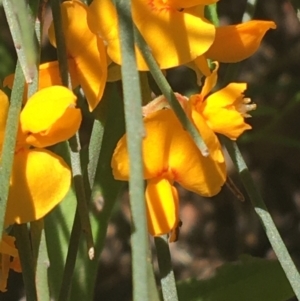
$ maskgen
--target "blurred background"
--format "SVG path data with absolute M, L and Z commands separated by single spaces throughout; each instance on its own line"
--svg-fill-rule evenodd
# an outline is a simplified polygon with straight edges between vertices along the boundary
M 254 19 L 273 20 L 277 25 L 277 29 L 268 32 L 256 54 L 236 66 L 233 81 L 249 83 L 246 93 L 258 107 L 248 122 L 253 126 L 253 130 L 244 134 L 238 141 L 253 177 L 262 194 L 287 247 L 297 266 L 300 266 L 300 83 L 300 24 L 295 11 L 288 0 L 258 1 Z M 171 244 L 171 249 L 176 279 L 181 280 L 191 277 L 206 278 L 213 275 L 217 267 L 225 262 L 237 260 L 240 255 L 245 253 L 264 258 L 276 258 L 248 198 L 244 192 L 230 159 L 227 163 L 230 176 L 246 197 L 245 202 L 239 201 L 233 193 L 225 186 L 217 197 L 206 199 L 184 190 L 179 187 L 181 204 L 181 219 L 183 223 L 180 233 L 179 241 Z M 131 301 L 130 214 L 127 191 L 125 191 L 115 209 L 108 229 L 105 247 L 100 257 L 98 280 L 95 293 L 95 301 Z M 4 77 L 14 71 L 16 55 L 3 11 L 0 7 L 0 88 Z M 195 77 L 192 71 L 184 67 L 168 70 L 167 76 L 174 90 L 184 94 L 199 90 L 195 83 Z M 220 0 L 218 7 L 221 25 L 234 24 L 241 21 L 246 4 L 246 0 Z M 12 273 L 9 280 L 8 293 L 0 293 L 0 300 L 14 301 L 22 299 L 22 275 Z M 47 38 L 47 29 L 51 21 L 51 13 L 49 9 L 45 20 L 42 57 L 42 62 L 56 60 L 56 50 L 49 45 Z M 227 71 L 228 65 L 221 65 L 219 77 L 221 81 Z M 154 253 L 154 266 L 158 269 Z

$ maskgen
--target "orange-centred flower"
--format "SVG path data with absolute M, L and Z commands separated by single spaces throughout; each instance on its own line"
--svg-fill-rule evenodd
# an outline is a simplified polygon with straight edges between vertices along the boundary
M 97 105 L 101 99 L 105 87 L 107 76 L 107 56 L 103 40 L 99 37 L 91 32 L 87 24 L 87 6 L 80 1 L 74 0 L 72 1 L 66 1 L 61 4 L 62 22 L 68 55 L 75 63 L 78 79 L 85 93 L 89 106 L 90 110 L 93 110 Z M 49 29 L 49 38 L 52 45 L 56 46 L 54 28 L 53 23 Z
M 153 55 L 157 61 L 161 69 L 169 68 L 181 65 L 190 62 L 207 51 L 214 41 L 215 33 L 215 26 L 204 17 L 204 9 L 205 5 L 216 2 L 216 0 L 195 0 L 191 1 L 177 0 L 131 0 L 133 21 L 139 30 L 149 46 Z M 121 64 L 122 60 L 120 50 L 120 39 L 118 29 L 118 19 L 116 9 L 111 0 L 94 0 L 89 8 L 88 15 L 88 23 L 91 29 L 105 40 L 108 46 L 107 50 L 108 54 L 115 63 Z M 136 47 L 137 66 L 139 70 L 148 70 L 148 67 L 143 58 L 138 48 Z
M 251 129 L 251 126 L 245 122 L 244 117 L 250 117 L 248 112 L 255 109 L 256 105 L 251 103 L 250 98 L 245 98 L 244 93 L 247 87 L 247 83 L 231 83 L 222 89 L 214 93 L 210 94 L 210 93 L 216 84 L 217 78 L 218 65 L 215 61 L 216 67 L 210 76 L 207 77 L 204 83 L 201 93 L 190 96 L 190 103 L 192 107 L 192 111 L 202 115 L 208 125 L 214 132 L 222 134 L 235 141 L 245 130 Z
M 60 203 L 70 188 L 71 182 L 71 173 L 70 169 L 66 163 L 61 157 L 50 151 L 44 148 L 68 139 L 78 130 L 81 122 L 81 111 L 76 108 L 76 97 L 71 91 L 64 87 L 60 86 L 54 86 L 43 89 L 39 91 L 29 98 L 21 112 L 12 172 L 10 182 L 9 194 L 5 219 L 5 224 L 8 225 L 15 223 L 24 223 L 36 220 L 43 217 L 59 203 Z M 5 124 L 9 103 L 6 94 L 0 90 L 0 130 L 1 138 L 0 144 L 2 147 L 5 128 Z
M 187 189 L 203 196 L 213 196 L 219 192 L 226 179 L 226 171 L 225 164 L 220 145 L 212 131 L 206 124 L 201 115 L 197 116 L 203 121 L 203 127 L 201 127 L 201 135 L 208 146 L 213 148 L 212 154 L 218 153 L 218 156 L 210 156 L 204 158 L 189 135 L 184 129 L 171 109 L 164 109 L 147 114 L 144 120 L 146 135 L 143 141 L 143 155 L 144 177 L 147 182 L 146 193 L 145 191 L 147 212 L 148 228 L 150 234 L 155 236 L 169 233 L 175 230 L 180 223 L 179 212 L 179 202 L 177 190 L 173 183 L 176 182 Z M 129 168 L 127 142 L 127 138 L 125 134 L 119 141 L 113 155 L 112 162 L 113 176 L 119 180 L 128 180 L 129 176 Z
M 9 270 L 11 269 L 15 271 L 16 272 L 21 272 L 21 268 L 20 264 L 18 251 L 15 247 L 14 240 L 15 242 L 15 238 L 11 236 L 4 234 L 0 242 L 0 291 L 2 292 L 6 292 L 7 290 L 7 282 L 9 274 Z

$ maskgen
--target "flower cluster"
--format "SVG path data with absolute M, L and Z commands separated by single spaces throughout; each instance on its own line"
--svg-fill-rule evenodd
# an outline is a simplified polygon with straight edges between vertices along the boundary
M 246 83 L 232 83 L 212 94 L 212 90 L 216 85 L 219 62 L 231 63 L 240 61 L 252 55 L 258 48 L 265 33 L 276 25 L 271 21 L 254 20 L 241 24 L 217 27 L 205 17 L 206 6 L 218 0 L 132 0 L 132 16 L 134 24 L 143 36 L 160 68 L 165 69 L 182 65 L 194 66 L 198 75 L 205 76 L 204 85 L 199 93 L 186 97 L 176 93 L 176 97 L 190 120 L 198 130 L 209 150 L 209 155 L 205 158 L 181 124 L 163 96 L 158 96 L 143 108 L 146 135 L 143 141 L 143 158 L 144 178 L 147 183 L 145 194 L 147 209 L 148 230 L 152 236 L 170 234 L 173 241 L 177 239 L 175 233 L 181 224 L 178 193 L 174 183 L 178 183 L 183 187 L 200 195 L 209 197 L 217 194 L 226 181 L 226 165 L 221 146 L 216 133 L 223 134 L 233 140 L 252 127 L 243 120 L 255 106 L 244 94 L 247 87 Z M 82 117 L 75 94 L 70 90 L 62 86 L 58 61 L 52 61 L 39 65 L 38 90 L 32 97 L 27 98 L 27 86 L 24 90 L 24 105 L 20 114 L 18 131 L 5 218 L 5 226 L 30 222 L 43 218 L 64 198 L 71 186 L 71 169 L 62 157 L 46 148 L 66 140 L 73 136 L 79 129 Z M 122 65 L 117 12 L 112 0 L 93 0 L 90 7 L 78 0 L 72 0 L 61 3 L 62 27 L 65 38 L 72 89 L 80 86 L 86 98 L 90 111 L 94 110 L 101 100 L 107 80 L 113 79 L 109 75 L 109 65 L 118 66 Z M 0 270 L 0 291 L 5 291 L 9 268 L 20 271 L 17 251 L 12 237 L 4 235 L 0 244 L 1 261 Z M 129 165 L 126 133 L 118 142 L 111 160 L 112 171 L 116 180 L 129 180 Z M 8 96 L 0 89 L 0 154 L 2 149 L 9 104 Z M 148 71 L 148 67 L 139 48 L 135 46 L 137 66 L 140 71 Z M 55 26 L 51 24 L 49 31 L 49 41 L 56 48 Z M 11 88 L 14 80 L 14 75 L 9 75 L 2 84 Z

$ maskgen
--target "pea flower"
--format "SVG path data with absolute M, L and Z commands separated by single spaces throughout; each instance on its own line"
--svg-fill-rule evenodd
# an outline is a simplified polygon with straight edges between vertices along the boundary
M 104 91 L 107 75 L 107 56 L 103 40 L 93 33 L 90 30 L 87 24 L 87 6 L 80 1 L 74 0 L 72 1 L 66 1 L 61 4 L 62 22 L 65 38 L 67 50 L 69 57 L 69 62 L 73 61 L 70 68 L 71 78 L 76 76 L 75 82 L 78 81 L 85 93 L 89 106 L 90 112 L 94 109 L 100 101 Z M 52 45 L 56 46 L 54 28 L 53 23 L 49 29 L 49 38 Z M 72 70 L 76 71 L 75 76 Z M 74 64 L 76 68 L 72 68 Z
M 21 268 L 19 259 L 18 250 L 16 249 L 14 244 L 15 238 L 11 236 L 4 234 L 0 243 L 0 291 L 2 292 L 6 292 L 7 290 L 7 281 L 9 274 L 9 270 L 11 269 L 15 271 L 16 272 L 21 272 Z M 11 262 L 11 258 L 12 256 L 13 260 Z
M 71 91 L 64 87 L 60 86 L 54 86 L 43 89 L 39 91 L 29 98 L 20 114 L 19 128 L 15 150 L 13 167 L 10 182 L 9 194 L 5 219 L 5 225 L 9 225 L 15 223 L 24 223 L 36 220 L 42 218 L 59 203 L 60 203 L 70 188 L 71 182 L 71 170 L 61 157 L 44 148 L 65 140 L 73 136 L 80 126 L 81 120 L 81 113 L 79 109 L 75 108 L 76 102 L 76 97 Z M 0 91 L 0 145 L 3 145 L 6 118 L 9 104 L 6 94 Z
M 209 147 L 210 153 L 209 157 L 204 157 L 200 152 L 187 132 L 185 131 L 172 110 L 167 108 L 162 111 L 161 104 L 166 99 L 162 96 L 153 101 L 158 103 L 158 110 L 153 112 L 148 113 L 148 110 L 144 110 L 145 117 L 144 124 L 146 132 L 146 136 L 143 140 L 143 156 L 144 178 L 147 182 L 147 187 L 145 192 L 147 213 L 148 229 L 151 235 L 155 236 L 170 233 L 172 234 L 180 224 L 179 213 L 179 200 L 177 190 L 173 183 L 176 182 L 186 189 L 207 197 L 217 194 L 220 190 L 226 179 L 226 170 L 225 163 L 220 144 L 218 140 L 201 115 L 195 112 L 194 117 L 196 120 L 202 137 Z M 119 141 L 114 152 L 112 160 L 112 168 L 115 179 L 120 180 L 128 180 L 129 174 L 129 166 L 126 133 Z M 185 98 L 181 102 L 188 102 Z M 150 106 L 154 105 L 150 102 Z
M 215 35 L 215 26 L 208 21 L 204 16 L 204 6 L 216 2 L 216 0 L 195 0 L 191 1 L 181 0 L 165 0 L 167 1 L 155 0 L 148 1 L 142 0 L 131 0 L 132 10 L 132 17 L 135 24 L 143 36 L 150 48 L 161 69 L 165 69 L 184 64 L 193 60 L 197 57 L 205 53 L 213 43 Z M 92 31 L 96 33 L 106 41 L 108 54 L 115 63 L 121 65 L 120 46 L 118 27 L 118 20 L 116 10 L 111 0 L 94 0 L 89 7 L 88 12 L 88 23 Z M 137 66 L 139 70 L 148 70 L 148 67 L 143 58 L 138 48 L 136 47 Z
M 190 96 L 190 103 L 192 107 L 192 112 L 196 112 L 202 115 L 209 127 L 215 132 L 224 135 L 233 140 L 235 140 L 246 130 L 251 129 L 251 126 L 244 121 L 244 117 L 250 117 L 248 112 L 256 108 L 256 104 L 251 104 L 251 100 L 248 98 L 244 98 L 244 94 L 243 94 L 247 87 L 247 83 L 231 83 L 222 89 L 209 95 L 217 81 L 218 62 L 215 62 L 216 67 L 210 76 L 207 77 L 204 83 L 201 93 Z

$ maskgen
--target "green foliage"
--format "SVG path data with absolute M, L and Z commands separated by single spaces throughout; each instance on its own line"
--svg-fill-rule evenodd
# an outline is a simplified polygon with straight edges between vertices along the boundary
M 180 301 L 267 301 L 283 301 L 295 295 L 278 261 L 262 259 L 245 255 L 240 257 L 241 261 L 236 263 L 227 263 L 218 269 L 215 276 L 206 280 L 197 280 L 193 279 L 179 283 L 177 287 Z

